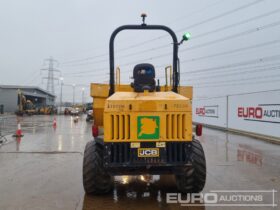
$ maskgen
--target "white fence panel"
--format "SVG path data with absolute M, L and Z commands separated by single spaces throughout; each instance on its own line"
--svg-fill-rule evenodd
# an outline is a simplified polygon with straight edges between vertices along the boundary
M 258 134 L 266 135 L 280 138 L 280 90 L 276 91 L 271 91 L 255 93 L 240 95 L 229 96 L 228 101 L 228 109 L 229 114 L 228 121 L 228 128 L 244 131 L 252 132 Z
M 193 100 L 193 121 L 199 123 L 200 123 L 217 126 L 225 128 L 227 127 L 227 97 L 218 97 L 220 98 L 203 99 L 197 100 Z

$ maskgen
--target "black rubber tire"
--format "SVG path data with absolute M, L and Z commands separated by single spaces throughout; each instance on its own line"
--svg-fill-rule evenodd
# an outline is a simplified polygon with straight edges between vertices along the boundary
M 103 161 L 103 145 L 94 141 L 89 141 L 91 142 L 88 142 L 85 148 L 83 163 L 83 183 L 84 189 L 87 194 L 105 194 L 111 191 L 113 184 L 112 176 L 109 175 L 104 168 Z
M 206 162 L 204 153 L 203 148 L 201 144 L 198 140 L 194 139 L 193 138 L 192 145 L 192 155 L 191 153 L 192 166 L 187 166 L 189 167 L 184 168 L 184 175 L 176 175 L 176 179 L 177 189 L 183 193 L 198 193 L 202 191 L 205 185 L 206 179 Z

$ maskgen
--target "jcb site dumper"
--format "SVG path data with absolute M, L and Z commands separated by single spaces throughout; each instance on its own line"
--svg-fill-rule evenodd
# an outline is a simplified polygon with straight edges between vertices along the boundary
M 200 192 L 204 188 L 206 177 L 206 166 L 204 152 L 202 146 L 193 133 L 192 116 L 192 87 L 184 86 L 179 86 L 179 74 L 178 67 L 179 63 L 178 54 L 178 46 L 185 40 L 189 39 L 188 33 L 184 35 L 182 41 L 178 43 L 176 35 L 170 28 L 160 25 L 147 25 L 144 20 L 146 16 L 143 16 L 143 24 L 139 25 L 125 25 L 118 28 L 112 33 L 110 40 L 110 84 L 91 84 L 91 95 L 94 99 L 93 112 L 94 120 L 94 124 L 92 129 L 94 140 L 87 143 L 84 154 L 83 167 L 83 183 L 86 193 L 91 194 L 102 194 L 107 193 L 113 188 L 113 175 L 168 174 L 175 174 L 178 190 L 185 193 L 195 193 Z M 117 34 L 124 30 L 162 30 L 170 34 L 173 40 L 173 65 L 172 80 L 171 84 L 163 86 L 157 85 L 155 81 L 156 76 L 154 66 L 148 63 L 138 64 L 133 68 L 133 82 L 131 85 L 115 84 L 114 44 L 114 40 Z M 199 126 L 196 131 L 200 133 Z

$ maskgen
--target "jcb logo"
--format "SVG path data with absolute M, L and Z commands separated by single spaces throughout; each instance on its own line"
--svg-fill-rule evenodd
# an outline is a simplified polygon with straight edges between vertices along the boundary
M 159 155 L 159 148 L 138 148 L 138 157 L 158 157 Z

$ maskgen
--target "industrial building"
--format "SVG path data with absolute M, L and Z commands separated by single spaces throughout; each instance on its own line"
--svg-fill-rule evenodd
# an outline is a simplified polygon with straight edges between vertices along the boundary
M 18 93 L 19 91 L 25 95 L 26 99 L 26 100 L 30 100 L 37 107 L 53 105 L 55 104 L 55 95 L 52 94 L 38 87 L 32 86 L 26 86 L 6 85 L 0 85 L 0 106 L 2 105 L 4 112 L 14 112 L 17 110 L 18 106 Z

